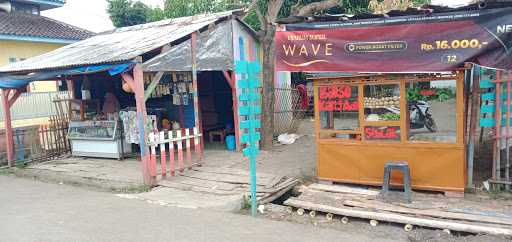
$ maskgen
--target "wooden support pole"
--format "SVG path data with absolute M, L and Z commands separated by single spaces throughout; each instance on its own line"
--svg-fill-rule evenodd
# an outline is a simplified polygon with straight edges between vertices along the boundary
M 474 167 L 475 147 L 475 143 L 478 143 L 477 136 L 478 128 L 478 122 L 480 102 L 479 87 L 479 81 L 480 77 L 475 79 L 475 72 L 480 68 L 475 66 L 474 66 L 471 72 L 472 85 L 471 90 L 471 114 L 469 122 L 470 122 L 470 127 L 468 141 L 469 141 L 468 148 L 468 158 L 467 165 L 468 163 L 467 172 L 467 188 L 473 189 L 473 179 Z
M 74 99 L 75 98 L 74 91 L 75 91 L 74 84 L 73 80 L 66 79 L 66 80 L 68 91 L 70 94 L 70 99 Z
M 14 148 L 13 133 L 11 121 L 10 107 L 9 102 L 9 97 L 10 89 L 2 89 L 2 102 L 4 114 L 5 131 L 6 139 L 6 144 L 7 158 L 9 168 L 14 166 Z
M 150 155 L 149 148 L 147 142 L 147 138 L 148 132 L 146 123 L 147 115 L 144 100 L 144 93 L 143 72 L 140 63 L 139 63 L 134 66 L 133 71 L 133 77 L 126 73 L 123 73 L 122 76 L 126 83 L 128 83 L 134 92 L 135 96 L 137 115 L 137 125 L 140 132 L 139 141 L 142 165 L 142 169 L 144 184 L 151 186 L 155 185 L 155 177 L 151 176 L 150 169 Z
M 193 96 L 194 112 L 194 127 L 198 127 L 200 129 L 201 133 L 204 133 L 203 130 L 200 114 L 200 109 L 198 95 L 198 86 L 197 81 L 198 83 L 197 74 L 197 32 L 193 32 L 191 35 L 191 53 L 192 75 Z M 201 136 L 201 145 L 202 149 L 200 150 L 204 150 L 204 136 L 205 135 Z
M 232 91 L 233 109 L 235 136 L 236 146 L 236 150 L 239 151 L 241 150 L 240 139 L 239 121 L 238 112 L 238 100 L 236 84 L 236 75 L 234 71 L 232 71 L 230 75 L 227 71 L 223 71 L 224 76 L 230 86 Z
M 14 164 L 14 141 L 12 125 L 11 114 L 10 110 L 11 108 L 22 93 L 22 91 L 17 89 L 12 89 L 14 92 L 13 96 L 9 99 L 9 94 L 11 93 L 11 89 L 3 89 L 2 96 L 2 104 L 4 108 L 4 120 L 6 132 L 5 131 L 6 137 L 6 146 L 8 166 L 13 168 Z
M 506 158 L 505 173 L 505 177 L 506 181 L 510 181 L 509 167 L 510 165 L 510 146 L 509 142 L 510 138 L 510 130 L 511 106 L 511 85 L 510 80 L 508 75 L 504 77 L 506 82 L 507 92 L 506 90 L 507 95 L 506 112 Z M 506 184 L 506 189 L 509 190 L 511 186 L 507 185 Z
M 501 73 L 498 69 L 496 72 L 496 88 L 495 93 L 496 91 L 495 114 L 495 123 L 496 121 L 495 130 L 495 136 L 496 136 L 494 145 L 495 147 L 493 167 L 493 180 L 500 179 L 501 177 L 500 167 L 501 159 L 501 122 L 502 118 L 501 105 Z

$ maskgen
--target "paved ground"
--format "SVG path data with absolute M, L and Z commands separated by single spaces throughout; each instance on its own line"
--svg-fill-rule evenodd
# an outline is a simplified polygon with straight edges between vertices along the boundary
M 388 239 L 374 238 L 370 235 L 347 232 L 343 233 L 329 229 L 323 229 L 311 226 L 252 218 L 244 215 L 213 212 L 204 210 L 169 207 L 162 206 L 141 201 L 121 198 L 109 193 L 94 192 L 75 187 L 55 184 L 50 184 L 7 176 L 0 176 L 0 222 L 0 241 L 7 241 L 281 241 L 397 241 Z

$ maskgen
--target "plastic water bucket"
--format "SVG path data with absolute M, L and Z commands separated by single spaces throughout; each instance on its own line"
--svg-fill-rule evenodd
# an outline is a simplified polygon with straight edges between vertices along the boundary
M 234 151 L 236 148 L 236 143 L 235 136 L 231 135 L 229 135 L 225 138 L 226 140 L 226 148 L 231 151 Z

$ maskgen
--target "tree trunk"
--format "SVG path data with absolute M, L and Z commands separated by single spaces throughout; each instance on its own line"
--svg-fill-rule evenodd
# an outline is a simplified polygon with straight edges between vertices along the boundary
M 262 96 L 263 104 L 262 102 L 261 136 L 262 134 L 261 147 L 264 150 L 271 150 L 273 145 L 274 125 L 274 105 L 275 101 L 274 88 L 275 87 L 274 80 L 274 69 L 275 57 L 274 44 L 275 26 L 268 24 L 264 35 L 261 40 L 261 44 L 263 52 L 263 75 Z

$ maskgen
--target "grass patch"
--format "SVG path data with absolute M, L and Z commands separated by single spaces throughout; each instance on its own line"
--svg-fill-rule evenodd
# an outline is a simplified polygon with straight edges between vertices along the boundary
M 13 171 L 11 169 L 7 168 L 3 169 L 0 169 L 0 175 L 8 175 L 13 173 Z
M 135 185 L 137 186 L 132 186 L 120 189 L 113 189 L 114 192 L 125 193 L 131 194 L 148 192 L 151 191 L 151 186 L 145 185 Z
M 512 200 L 512 191 L 509 191 L 503 190 L 494 189 L 488 192 L 490 198 L 494 199 L 511 200 Z

